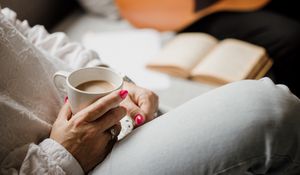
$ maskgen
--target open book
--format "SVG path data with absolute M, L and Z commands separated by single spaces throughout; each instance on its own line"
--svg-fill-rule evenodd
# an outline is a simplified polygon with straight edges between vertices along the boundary
M 167 73 L 172 75 L 217 85 L 220 85 L 244 79 L 259 79 L 265 75 L 272 65 L 272 61 L 268 57 L 264 48 L 242 41 L 234 39 L 225 39 L 219 42 L 217 39 L 210 35 L 202 33 L 181 33 L 164 46 L 158 55 L 157 55 L 147 64 L 147 68 Z

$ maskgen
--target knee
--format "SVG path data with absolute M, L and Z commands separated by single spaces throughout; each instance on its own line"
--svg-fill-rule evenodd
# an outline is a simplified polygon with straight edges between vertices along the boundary
M 244 128 L 240 131 L 245 134 L 245 137 L 250 138 L 248 142 L 249 145 L 256 146 L 257 150 L 265 153 L 268 148 L 273 147 L 272 153 L 287 154 L 283 151 L 287 151 L 292 154 L 293 150 L 295 149 L 294 145 L 298 145 L 299 141 L 294 138 L 299 138 L 298 131 L 299 133 L 300 113 L 300 100 L 294 95 L 293 95 L 285 85 L 276 85 L 268 78 L 264 78 L 259 80 L 250 80 L 243 82 L 244 81 L 238 82 L 239 86 L 247 88 L 246 93 L 249 98 L 243 100 L 249 100 L 248 104 L 248 110 L 242 110 L 251 114 L 243 115 L 248 118 L 243 118 L 241 124 Z M 286 150 L 278 150 L 282 145 Z M 269 157 L 272 154 L 268 154 Z M 247 108 L 245 105 L 244 108 Z
M 258 80 L 247 80 L 234 83 L 237 89 L 244 89 L 239 92 L 245 95 L 240 94 L 240 96 L 244 96 L 243 100 L 247 101 L 247 104 L 252 106 L 243 106 L 249 109 L 249 111 L 255 114 L 250 116 L 253 117 L 253 121 L 261 126 L 270 125 L 270 122 L 282 122 L 288 120 L 295 120 L 295 118 L 299 118 L 300 110 L 300 100 L 294 95 L 290 91 L 287 86 L 279 84 L 280 85 L 276 85 L 269 78 L 265 78 Z

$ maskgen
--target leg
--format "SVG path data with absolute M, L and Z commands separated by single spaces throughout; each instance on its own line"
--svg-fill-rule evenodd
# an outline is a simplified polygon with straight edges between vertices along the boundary
M 203 32 L 211 34 L 219 39 L 230 38 L 237 38 L 266 48 L 268 55 L 275 61 L 272 69 L 276 82 L 285 84 L 298 96 L 300 96 L 300 87 L 298 82 L 300 73 L 300 57 L 299 59 L 300 51 L 300 23 L 294 20 L 266 10 L 261 10 L 261 11 L 242 13 L 225 12 L 214 14 L 196 22 L 181 32 Z
M 299 149 L 300 139 L 300 101 L 284 86 L 275 86 L 268 78 L 261 80 L 248 80 L 230 84 L 209 92 L 194 99 L 166 114 L 139 128 L 124 140 L 118 143 L 105 161 L 94 170 L 94 174 L 104 175 L 108 174 L 115 175 L 125 174 L 136 175 L 159 175 L 166 174 L 175 175 L 187 174 L 191 175 L 206 174 L 225 174 L 238 175 L 248 173 L 283 173 L 289 175 L 300 171 L 299 161 L 300 155 Z

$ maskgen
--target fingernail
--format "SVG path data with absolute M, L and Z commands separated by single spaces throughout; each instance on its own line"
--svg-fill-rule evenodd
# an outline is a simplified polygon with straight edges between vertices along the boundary
M 68 100 L 68 96 L 66 96 L 64 100 L 65 104 Z
M 125 99 L 128 93 L 128 91 L 126 90 L 122 90 L 119 92 L 119 96 L 123 99 Z
M 136 125 L 140 125 L 144 123 L 145 119 L 141 114 L 137 114 L 134 118 L 135 122 Z

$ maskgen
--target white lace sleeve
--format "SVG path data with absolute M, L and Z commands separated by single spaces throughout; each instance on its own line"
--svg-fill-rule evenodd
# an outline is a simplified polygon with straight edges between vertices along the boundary
M 24 160 L 20 170 L 20 174 L 69 174 L 80 175 L 84 174 L 83 170 L 75 158 L 62 146 L 53 140 L 51 139 L 46 139 L 38 145 L 32 144 L 30 145 L 26 156 Z
M 31 42 L 37 47 L 45 52 L 47 52 L 52 55 L 60 59 L 66 63 L 70 68 L 74 69 L 84 67 L 96 66 L 105 65 L 100 59 L 97 53 L 91 50 L 84 48 L 81 44 L 74 42 L 70 42 L 68 38 L 65 33 L 59 32 L 54 33 L 50 35 L 45 28 L 41 25 L 37 25 L 31 28 L 26 20 L 22 21 L 18 20 L 15 12 L 7 8 L 3 8 L 2 12 L 11 23 Z
M 25 158 L 22 163 L 20 170 L 12 165 L 10 168 L 9 164 L 1 167 L 0 174 L 6 175 L 7 174 L 16 174 L 25 175 L 30 174 L 34 175 L 43 174 L 50 174 L 63 175 L 67 174 L 78 175 L 83 175 L 84 173 L 80 165 L 74 157 L 62 146 L 53 140 L 51 139 L 46 139 L 38 145 L 34 144 L 30 144 Z M 11 159 L 14 158 L 9 156 L 5 159 Z M 10 160 L 6 161 L 11 162 Z

